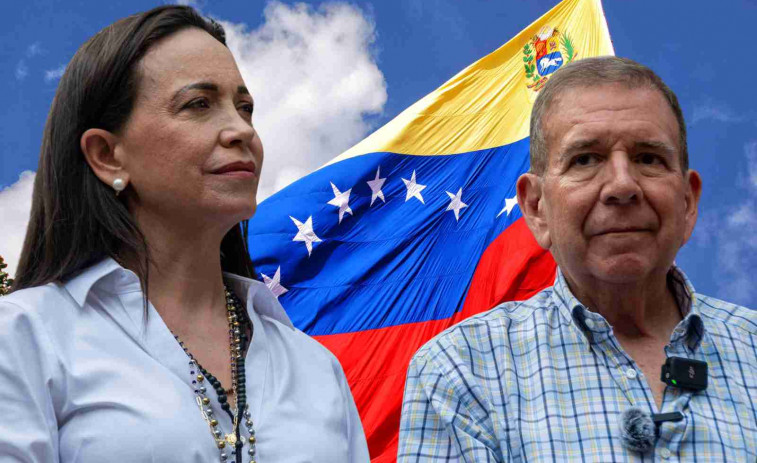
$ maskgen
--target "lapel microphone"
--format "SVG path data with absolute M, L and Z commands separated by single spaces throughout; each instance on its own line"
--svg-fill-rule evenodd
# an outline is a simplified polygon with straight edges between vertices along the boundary
M 653 447 L 659 431 L 659 426 L 664 422 L 675 422 L 683 419 L 684 415 L 678 411 L 666 413 L 651 414 L 638 407 L 633 407 L 624 411 L 621 416 L 621 437 L 623 446 L 634 451 L 644 453 L 648 451 Z
M 630 450 L 643 453 L 652 449 L 659 432 L 660 425 L 665 422 L 674 422 L 681 421 L 685 416 L 679 411 L 665 413 L 651 414 L 638 407 L 633 407 L 624 411 L 621 416 L 621 437 L 623 446 Z M 661 369 L 661 381 L 672 387 L 697 391 L 705 390 L 707 386 L 707 362 L 678 357 L 668 357 Z

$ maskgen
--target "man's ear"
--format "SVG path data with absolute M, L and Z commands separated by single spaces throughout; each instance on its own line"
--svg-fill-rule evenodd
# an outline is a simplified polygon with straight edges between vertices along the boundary
M 94 128 L 86 130 L 80 140 L 81 149 L 87 162 L 90 166 L 97 177 L 104 183 L 114 189 L 114 181 L 121 178 L 122 184 L 122 190 L 129 183 L 129 174 L 125 171 L 121 157 L 116 155 L 116 147 L 118 139 L 116 135 L 106 130 Z
M 527 225 L 531 231 L 539 245 L 544 249 L 549 250 L 551 246 L 551 240 L 544 210 L 543 197 L 542 181 L 541 177 L 532 173 L 525 173 L 519 177 L 516 186 L 518 203 Z
M 685 186 L 686 190 L 685 197 L 686 202 L 685 205 L 686 210 L 685 214 L 686 228 L 683 243 L 687 242 L 693 232 L 698 216 L 698 205 L 702 190 L 702 181 L 697 171 L 689 170 L 686 175 L 685 182 Z

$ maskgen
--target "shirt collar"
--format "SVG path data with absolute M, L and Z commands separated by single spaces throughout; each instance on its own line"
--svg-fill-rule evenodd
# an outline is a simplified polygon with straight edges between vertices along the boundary
M 79 306 L 83 306 L 90 291 L 101 279 L 118 271 L 126 271 L 114 260 L 108 257 L 82 271 L 74 277 L 63 283 L 66 289 Z
M 671 338 L 671 344 L 675 345 L 680 342 L 683 342 L 685 346 L 693 352 L 699 347 L 705 332 L 704 324 L 699 311 L 694 288 L 689 279 L 681 269 L 674 265 L 668 273 L 667 278 L 668 287 L 673 293 L 683 319 L 676 327 Z
M 225 280 L 240 299 L 246 300 L 248 309 L 253 308 L 259 315 L 269 317 L 293 329 L 295 329 L 290 319 L 276 297 L 271 292 L 266 285 L 258 281 L 237 275 L 228 273 L 224 273 Z
M 111 287 L 106 283 L 107 289 L 118 294 L 127 291 L 140 291 L 141 287 L 138 277 L 131 271 L 122 267 L 113 258 L 109 257 L 89 267 L 74 277 L 70 279 L 63 285 L 79 306 L 83 306 L 89 293 L 99 283 L 110 282 Z M 269 317 L 282 323 L 290 328 L 294 328 L 292 322 L 279 302 L 263 283 L 244 277 L 224 272 L 224 279 L 232 288 L 240 299 L 246 301 L 248 309 L 254 309 L 258 314 Z M 116 278 L 106 278 L 111 276 Z
M 698 348 L 704 335 L 704 325 L 697 308 L 695 291 L 689 280 L 681 269 L 674 265 L 668 270 L 667 279 L 668 288 L 672 291 L 683 320 L 675 328 L 671 337 L 671 345 L 682 341 L 692 352 Z M 603 334 L 609 335 L 610 326 L 602 316 L 592 311 L 581 303 L 572 293 L 562 272 L 558 266 L 555 282 L 553 286 L 553 301 L 567 323 L 575 323 L 584 334 L 586 340 L 590 343 L 599 341 L 604 338 Z

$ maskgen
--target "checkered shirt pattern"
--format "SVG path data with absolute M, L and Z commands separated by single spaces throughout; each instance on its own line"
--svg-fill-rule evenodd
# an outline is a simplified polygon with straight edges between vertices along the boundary
M 640 368 L 621 348 L 608 323 L 601 315 L 591 312 L 574 297 L 559 270 L 554 284 L 525 302 L 510 302 L 468 319 L 438 335 L 419 350 L 409 366 L 400 427 L 398 462 L 452 461 L 481 462 L 523 461 L 664 461 L 668 462 L 757 461 L 757 312 L 695 293 L 684 273 L 673 266 L 668 275 L 668 286 L 674 291 L 683 319 L 673 331 L 666 355 L 707 361 L 708 367 L 708 389 L 698 392 L 666 387 L 661 412 L 681 411 L 685 419 L 661 424 L 654 448 L 642 454 L 623 447 L 620 432 L 620 415 L 633 405 L 656 414 L 653 394 Z

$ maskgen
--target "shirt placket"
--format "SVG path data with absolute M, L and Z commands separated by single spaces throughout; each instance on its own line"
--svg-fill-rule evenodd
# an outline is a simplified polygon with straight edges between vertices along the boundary
M 667 386 L 664 392 L 662 407 L 662 412 L 679 412 L 685 417 L 681 421 L 662 422 L 658 428 L 658 437 L 655 448 L 655 452 L 664 462 L 679 462 L 681 444 L 689 423 L 687 412 L 692 395 L 692 390 L 683 389 Z M 685 336 L 687 323 L 681 323 L 676 328 L 671 336 L 671 341 L 665 348 L 666 357 L 690 357 L 691 352 L 687 349 Z
M 609 374 L 628 402 L 628 406 L 640 406 L 643 410 L 645 406 L 652 410 L 654 409 L 651 390 L 644 380 L 644 376 L 633 359 L 624 352 L 614 335 L 612 329 L 604 319 L 596 315 L 588 315 L 585 322 L 591 333 L 590 340 L 591 347 L 599 358 L 604 359 Z
M 612 329 L 604 319 L 594 314 L 587 314 L 587 318 L 584 320 L 592 349 L 599 358 L 604 359 L 609 374 L 627 401 L 627 408 L 621 408 L 621 412 L 630 407 L 637 407 L 651 414 L 655 412 L 655 405 L 651 388 L 645 376 L 632 358 L 623 350 Z M 669 462 L 677 462 L 681 438 L 686 425 L 685 420 L 677 422 L 666 422 L 660 426 L 654 449 L 650 452 L 643 455 L 646 457 L 652 456 L 654 460 Z M 663 397 L 661 410 L 665 412 L 682 411 L 690 396 L 674 388 L 666 388 Z M 670 344 L 665 348 L 668 356 L 676 354 L 682 346 Z

